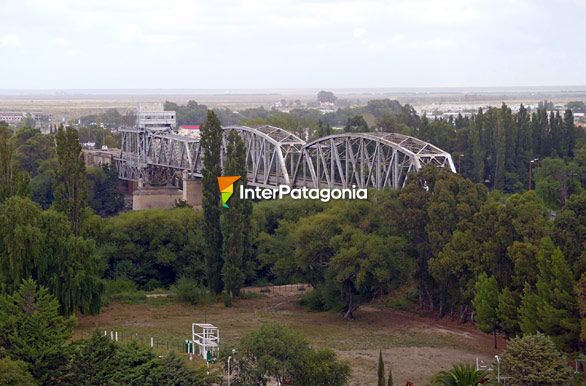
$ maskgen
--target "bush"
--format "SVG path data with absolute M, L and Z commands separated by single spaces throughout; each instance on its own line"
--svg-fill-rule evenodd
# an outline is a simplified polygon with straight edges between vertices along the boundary
M 195 305 L 208 303 L 212 301 L 212 297 L 210 293 L 205 289 L 201 287 L 200 283 L 193 279 L 185 277 L 180 277 L 175 285 L 174 284 L 173 290 L 176 296 L 181 300 Z
M 8 357 L 0 358 L 0 386 L 29 386 L 36 385 L 37 383 L 27 369 L 27 365 L 24 361 L 14 360 Z
M 105 280 L 105 304 L 109 303 L 113 301 L 116 301 L 124 303 L 135 304 L 144 302 L 146 298 L 144 291 L 138 291 L 134 282 L 128 279 L 115 279 L 113 280 Z
M 502 355 L 503 373 L 507 375 L 511 384 L 567 384 L 571 377 L 572 372 L 566 363 L 565 357 L 556 348 L 551 338 L 542 334 L 536 334 L 512 339 L 505 350 Z
M 326 311 L 330 310 L 339 311 L 343 310 L 344 304 L 339 295 L 339 290 L 338 284 L 328 279 L 327 281 L 318 286 L 314 289 L 305 293 L 300 300 L 300 305 L 315 311 Z
M 407 311 L 411 309 L 412 304 L 410 300 L 405 297 L 399 297 L 401 298 L 397 298 L 391 299 L 386 302 L 386 306 L 391 309 L 396 310 Z

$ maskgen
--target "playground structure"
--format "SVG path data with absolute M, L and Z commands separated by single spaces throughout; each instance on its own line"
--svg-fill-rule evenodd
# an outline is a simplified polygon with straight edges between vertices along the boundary
M 191 345 L 191 354 L 196 355 L 195 347 L 196 345 L 200 348 L 198 354 L 209 363 L 214 361 L 218 358 L 220 341 L 219 328 L 209 323 L 192 323 L 192 339 L 193 345 Z

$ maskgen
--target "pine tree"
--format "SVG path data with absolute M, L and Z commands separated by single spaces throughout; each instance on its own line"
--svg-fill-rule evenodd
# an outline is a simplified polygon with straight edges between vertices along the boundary
M 568 347 L 576 342 L 579 332 L 578 309 L 575 296 L 575 282 L 573 274 L 567 262 L 560 249 L 554 245 L 552 239 L 544 238 L 540 245 L 540 251 L 537 255 L 539 274 L 536 286 L 536 291 L 538 298 L 538 318 L 537 323 L 540 331 L 547 335 L 551 336 L 554 341 L 562 347 Z
M 378 386 L 385 386 L 385 377 L 384 364 L 382 354 L 382 350 L 379 350 L 378 372 L 377 374 L 378 376 Z
M 224 173 L 230 176 L 242 176 L 234 185 L 234 189 L 235 193 L 230 200 L 230 209 L 223 211 L 222 218 L 223 250 L 223 255 L 224 263 L 223 268 L 224 290 L 231 299 L 238 294 L 240 289 L 244 282 L 245 275 L 243 270 L 244 266 L 244 258 L 246 251 L 246 247 L 249 243 L 245 238 L 249 237 L 251 204 L 249 200 L 240 199 L 238 193 L 240 186 L 245 186 L 247 173 L 244 144 L 239 134 L 235 131 L 231 131 L 228 135 L 226 161 Z
M 519 318 L 519 325 L 523 334 L 534 334 L 538 332 L 538 327 L 537 323 L 538 315 L 538 298 L 528 283 L 525 283 L 523 293 L 521 300 L 521 304 L 518 310 Z
M 58 300 L 46 289 L 38 286 L 33 280 L 29 279 L 24 281 L 16 292 L 12 295 L 0 295 L 0 351 L 16 360 L 21 360 L 28 363 L 32 375 L 43 384 L 68 384 L 62 380 L 67 372 L 69 350 L 70 346 L 68 342 L 74 323 L 74 318 L 66 318 L 60 315 Z
M 473 303 L 476 314 L 476 324 L 481 331 L 488 333 L 493 333 L 494 339 L 494 348 L 497 348 L 496 332 L 498 325 L 497 311 L 498 303 L 498 288 L 496 279 L 494 276 L 488 277 L 486 274 L 482 273 L 478 278 L 475 286 L 476 292 Z
M 516 303 L 512 292 L 509 288 L 505 287 L 499 295 L 498 300 L 497 316 L 500 323 L 500 327 L 508 336 L 512 336 L 519 331 L 519 327 L 518 312 Z
M 393 386 L 393 378 L 392 369 L 389 369 L 387 381 L 387 386 Z
M 70 127 L 64 129 L 61 125 L 56 135 L 58 167 L 57 172 L 57 185 L 55 191 L 55 205 L 57 209 L 67 214 L 76 234 L 80 233 L 82 211 L 86 206 L 87 182 L 85 172 L 85 164 L 77 130 Z
M 217 177 L 221 176 L 221 160 L 220 156 L 223 133 L 220 123 L 214 112 L 208 111 L 207 119 L 201 130 L 201 146 L 203 158 L 203 179 L 202 183 L 203 191 L 203 203 L 204 223 L 203 230 L 205 246 L 204 250 L 206 274 L 208 288 L 215 293 L 220 293 L 223 287 L 221 274 L 222 272 L 222 237 L 220 220 L 221 212 L 220 204 L 221 206 L 220 194 Z

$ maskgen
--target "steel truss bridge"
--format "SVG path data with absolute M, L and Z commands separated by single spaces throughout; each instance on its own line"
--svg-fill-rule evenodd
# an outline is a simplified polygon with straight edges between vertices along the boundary
M 248 171 L 247 181 L 250 186 L 273 187 L 283 184 L 291 186 L 314 188 L 373 188 L 400 188 L 404 186 L 409 172 L 417 171 L 424 166 L 430 164 L 456 171 L 450 154 L 427 142 L 403 134 L 380 132 L 334 134 L 308 142 L 287 131 L 273 126 L 250 127 L 244 126 L 227 126 L 223 128 L 222 165 L 224 161 L 228 134 L 235 130 L 243 139 L 246 151 L 245 159 Z M 155 131 L 135 129 L 123 129 L 121 151 L 116 161 L 120 179 L 145 182 L 160 181 L 168 182 L 184 170 L 191 177 L 202 177 L 202 162 L 201 147 L 198 139 L 179 135 L 171 131 Z

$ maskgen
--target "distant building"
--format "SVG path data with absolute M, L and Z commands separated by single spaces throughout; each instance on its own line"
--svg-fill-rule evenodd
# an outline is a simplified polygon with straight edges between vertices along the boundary
M 12 126 L 18 126 L 23 123 L 26 119 L 30 117 L 34 122 L 34 127 L 40 129 L 44 133 L 50 132 L 53 116 L 51 113 L 41 112 L 0 112 L 0 121 L 6 122 Z
M 178 134 L 194 138 L 199 138 L 200 136 L 200 132 L 201 126 L 199 125 L 181 125 L 178 130 Z
M 0 112 L 0 121 L 4 121 L 10 125 L 16 125 L 20 124 L 25 117 L 22 113 L 10 112 Z
M 140 104 L 137 116 L 137 126 L 139 129 L 153 131 L 167 131 L 169 130 L 176 131 L 176 115 L 174 111 L 164 111 L 162 104 L 158 103 L 159 104 Z

